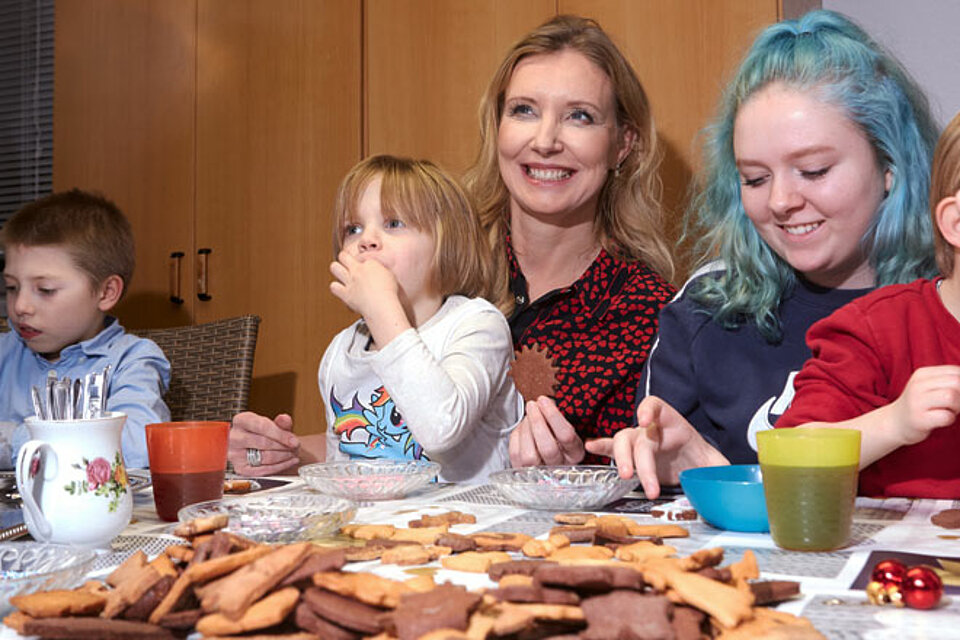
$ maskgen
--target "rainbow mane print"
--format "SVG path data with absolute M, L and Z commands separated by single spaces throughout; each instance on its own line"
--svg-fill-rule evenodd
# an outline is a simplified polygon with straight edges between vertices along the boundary
M 427 459 L 421 446 L 416 442 L 385 388 L 380 386 L 371 397 L 369 407 L 365 407 L 359 400 L 358 393 L 354 395 L 351 404 L 347 407 L 336 398 L 332 389 L 330 396 L 330 404 L 334 414 L 333 430 L 339 437 L 339 450 L 353 458 L 374 459 L 378 458 L 399 459 Z

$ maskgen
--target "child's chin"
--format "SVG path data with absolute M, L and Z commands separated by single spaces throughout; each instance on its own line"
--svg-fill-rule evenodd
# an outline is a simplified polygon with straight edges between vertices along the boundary
M 58 358 L 64 346 L 60 345 L 52 345 L 49 343 L 32 343 L 28 341 L 27 344 L 30 349 L 39 355 L 49 360 L 52 360 Z

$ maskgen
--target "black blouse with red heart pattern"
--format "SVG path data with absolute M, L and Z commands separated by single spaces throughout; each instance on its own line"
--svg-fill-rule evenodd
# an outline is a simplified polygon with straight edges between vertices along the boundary
M 616 258 L 603 249 L 577 281 L 567 287 L 549 292 L 531 303 L 528 299 L 527 285 L 508 238 L 507 253 L 510 270 L 510 284 L 517 306 L 509 319 L 515 348 L 538 345 L 546 348 L 558 369 L 556 399 L 559 409 L 583 439 L 611 436 L 617 431 L 635 424 L 634 402 L 641 371 L 655 337 L 659 310 L 672 298 L 676 289 L 642 262 L 629 262 Z M 586 462 L 599 462 L 599 458 L 588 455 Z

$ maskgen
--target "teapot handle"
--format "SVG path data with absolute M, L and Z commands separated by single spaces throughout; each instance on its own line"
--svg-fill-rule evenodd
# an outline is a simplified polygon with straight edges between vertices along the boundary
M 48 542 L 52 537 L 52 527 L 41 510 L 34 494 L 34 484 L 39 478 L 41 485 L 45 481 L 53 480 L 57 476 L 58 470 L 58 460 L 54 449 L 44 441 L 38 440 L 30 440 L 19 449 L 16 467 L 16 477 L 17 485 L 25 511 L 25 518 L 31 533 L 42 542 Z M 35 455 L 39 455 L 43 458 L 41 465 L 42 473 L 38 476 L 30 473 L 31 465 Z M 29 526 L 32 522 L 37 530 Z

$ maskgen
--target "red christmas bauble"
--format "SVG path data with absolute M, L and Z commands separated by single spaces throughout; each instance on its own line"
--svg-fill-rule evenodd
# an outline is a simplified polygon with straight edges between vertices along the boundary
M 874 568 L 871 575 L 871 581 L 877 582 L 886 587 L 893 585 L 900 586 L 903 582 L 908 569 L 902 562 L 893 559 L 889 559 L 877 563 Z
M 940 602 L 943 592 L 943 585 L 939 576 L 930 568 L 926 566 L 915 566 L 907 569 L 901 588 L 903 600 L 908 607 L 919 609 L 932 609 Z

